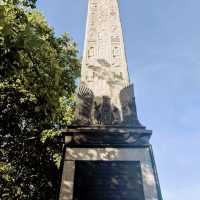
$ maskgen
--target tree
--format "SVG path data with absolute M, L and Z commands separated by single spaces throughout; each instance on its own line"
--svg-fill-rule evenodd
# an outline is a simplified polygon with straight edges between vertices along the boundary
M 62 150 L 62 145 L 56 139 L 60 132 L 55 128 L 63 126 L 70 121 L 73 115 L 73 100 L 72 96 L 76 87 L 75 80 L 79 76 L 80 64 L 77 55 L 76 46 L 67 33 L 60 37 L 56 37 L 53 30 L 48 24 L 40 12 L 33 10 L 35 4 L 35 0 L 3 0 L 0 6 L 0 128 L 0 199 L 6 200 L 15 199 L 41 199 L 56 199 L 56 195 L 59 182 L 59 163 Z

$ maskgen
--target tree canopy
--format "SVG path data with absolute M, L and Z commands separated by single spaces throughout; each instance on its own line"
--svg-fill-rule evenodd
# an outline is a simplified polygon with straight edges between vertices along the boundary
M 75 44 L 70 38 L 68 34 L 56 37 L 54 32 L 40 12 L 34 9 L 36 0 L 1 0 L 0 7 L 0 199 L 6 200 L 15 199 L 46 199 L 56 199 L 56 196 L 59 183 L 59 170 L 60 156 L 62 152 L 62 145 L 56 138 L 60 135 L 59 128 L 69 123 L 73 116 L 73 94 L 76 87 L 75 80 L 79 76 L 80 66 L 79 60 L 77 57 L 77 49 Z

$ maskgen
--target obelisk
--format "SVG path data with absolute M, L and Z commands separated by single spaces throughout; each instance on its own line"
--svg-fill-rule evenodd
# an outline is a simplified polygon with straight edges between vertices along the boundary
M 92 92 L 93 104 L 85 108 L 89 109 L 90 116 L 84 116 L 84 112 L 77 109 L 78 113 L 76 113 L 77 120 L 85 125 L 87 120 L 89 124 L 104 124 L 108 125 L 115 124 L 120 124 L 123 122 L 128 125 L 127 121 L 131 121 L 131 125 L 135 124 L 140 125 L 137 119 L 132 85 L 130 85 L 123 38 L 122 30 L 120 20 L 119 9 L 117 0 L 89 0 L 88 7 L 88 15 L 87 19 L 85 43 L 82 65 L 81 76 L 81 88 L 79 94 L 80 99 L 84 99 L 89 90 Z M 105 104 L 110 104 L 111 112 L 105 112 L 107 115 L 102 114 L 102 106 Z M 81 109 L 85 106 L 80 105 L 79 108 Z M 86 115 L 88 114 L 88 110 L 86 110 Z M 82 104 L 82 101 L 78 102 Z
M 129 80 L 128 70 L 125 52 L 120 16 L 118 0 L 88 0 L 88 11 L 84 49 L 82 64 L 80 87 L 77 93 L 75 118 L 71 126 L 64 130 L 65 144 L 63 162 L 63 169 L 60 193 L 60 200 L 162 200 L 161 192 L 153 155 L 152 148 L 149 142 L 152 132 L 140 124 L 137 115 L 133 86 Z
M 120 105 L 119 92 L 129 84 L 129 80 L 126 60 L 121 25 L 120 21 L 119 14 L 118 4 L 116 0 L 108 0 L 92 1 L 90 0 L 89 3 L 87 24 L 86 33 L 84 53 L 83 57 L 82 68 L 81 81 L 86 84 L 87 87 L 91 89 L 95 96 L 107 96 L 111 98 L 111 102 L 115 105 L 120 109 Z

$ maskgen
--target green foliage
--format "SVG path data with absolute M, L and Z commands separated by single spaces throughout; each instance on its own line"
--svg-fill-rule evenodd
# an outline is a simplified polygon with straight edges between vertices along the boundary
M 3 5 L 10 4 L 18 6 L 22 6 L 26 7 L 35 8 L 35 5 L 37 0 L 0 0 L 0 4 Z
M 67 98 L 64 96 L 59 99 L 60 105 L 60 106 L 57 111 L 57 125 L 58 123 L 61 127 L 65 127 L 66 125 L 70 125 L 72 120 L 73 120 L 74 116 L 75 106 L 75 96 L 70 96 L 72 97 Z
M 62 150 L 62 145 L 59 141 L 60 133 L 56 128 L 65 126 L 70 123 L 73 117 L 74 105 L 74 100 L 72 96 L 76 87 L 75 80 L 79 75 L 80 65 L 77 56 L 76 46 L 67 33 L 60 37 L 56 37 L 53 30 L 48 24 L 40 12 L 30 9 L 35 6 L 35 0 L 1 0 L 0 3 L 0 128 L 0 199 L 6 200 L 17 199 L 28 199 L 41 200 L 56 199 L 56 195 L 59 182 L 59 166 Z

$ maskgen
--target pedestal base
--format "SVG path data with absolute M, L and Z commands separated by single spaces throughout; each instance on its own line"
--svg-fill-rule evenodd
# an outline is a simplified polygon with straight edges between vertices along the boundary
M 90 133 L 84 129 L 72 129 L 66 132 L 65 132 L 67 144 L 65 150 L 64 160 L 62 181 L 60 193 L 60 200 L 160 200 L 162 199 L 152 151 L 152 150 L 147 138 L 150 138 L 151 132 L 144 129 L 143 130 L 125 129 L 116 129 L 106 128 L 107 132 L 99 129 L 95 131 L 90 129 Z M 100 137 L 96 137 L 92 136 L 93 140 L 89 140 L 89 136 L 94 133 Z M 114 141 L 119 141 L 114 143 L 110 142 L 112 136 L 113 142 Z M 147 140 L 143 140 L 145 135 Z M 121 140 L 117 140 L 117 138 L 121 138 Z M 96 142 L 94 138 L 98 139 Z M 114 134 L 115 138 L 111 135 Z

